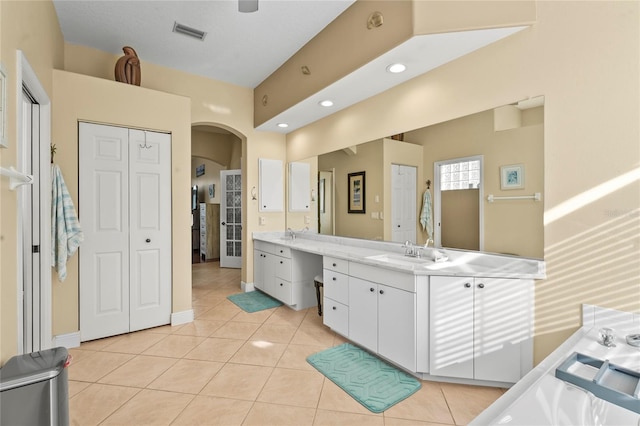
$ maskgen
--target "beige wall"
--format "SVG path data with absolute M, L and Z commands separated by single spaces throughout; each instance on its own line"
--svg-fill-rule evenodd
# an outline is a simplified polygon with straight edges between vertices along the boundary
M 205 158 L 191 156 L 191 186 L 198 185 L 198 202 L 201 202 L 211 204 L 220 204 L 220 195 L 221 191 L 220 180 L 220 170 L 226 170 L 227 168 L 215 162 Z M 196 177 L 196 168 L 201 165 L 205 165 L 205 174 L 201 176 Z M 214 197 L 209 197 L 209 185 L 214 184 Z
M 172 254 L 172 313 L 191 309 L 191 218 L 190 214 L 191 154 L 190 100 L 187 98 L 129 85 L 68 72 L 55 70 L 54 75 L 54 93 L 57 97 L 52 119 L 52 138 L 56 141 L 57 149 L 56 161 L 62 170 L 71 197 L 78 209 L 79 219 L 82 224 L 82 205 L 78 203 L 78 121 L 85 121 L 162 131 L 171 133 Z M 68 275 L 64 283 L 59 283 L 55 276 L 53 284 L 53 335 L 79 331 L 78 305 L 78 256 L 74 256 L 67 265 Z
M 286 160 L 285 141 L 284 135 L 273 133 L 255 131 L 253 127 L 253 90 L 156 65 L 144 60 L 144 51 L 137 51 L 141 61 L 141 86 L 147 88 L 191 98 L 191 125 L 211 125 L 228 130 L 241 140 L 241 150 L 235 143 L 230 160 L 230 169 L 242 168 L 242 177 L 246 191 L 243 195 L 243 234 L 245 243 L 242 262 L 242 282 L 253 282 L 253 243 L 250 235 L 255 231 L 282 230 L 285 226 L 285 212 L 264 214 L 266 221 L 264 226 L 258 226 L 259 217 L 258 202 L 251 199 L 251 188 L 258 188 L 258 157 Z M 65 66 L 66 70 L 106 79 L 113 80 L 114 67 L 118 56 L 93 49 L 65 43 Z
M 434 162 L 476 155 L 484 155 L 484 195 L 507 196 L 530 195 L 536 192 L 544 193 L 544 141 L 543 106 L 522 112 L 522 127 L 499 131 L 494 131 L 494 112 L 490 110 L 405 133 L 405 140 L 414 143 L 420 143 L 424 148 L 424 164 L 426 177 L 434 181 Z M 542 258 L 544 254 L 543 235 L 543 203 L 525 200 L 519 201 L 505 201 L 489 203 L 482 199 L 484 210 L 484 251 L 500 253 L 510 253 L 528 257 Z M 525 189 L 501 191 L 499 171 L 501 165 L 523 164 L 525 168 Z M 447 246 L 443 237 L 443 246 Z
M 240 168 L 239 160 L 234 158 L 239 149 L 241 152 L 242 141 L 236 136 L 232 134 L 228 134 L 192 129 L 191 138 L 192 156 L 206 158 L 230 169 L 235 168 Z M 233 161 L 236 167 L 231 167 Z
M 49 1 L 2 1 L 0 7 L 0 51 L 2 65 L 7 75 L 7 133 L 9 149 L 0 149 L 0 165 L 4 167 L 17 166 L 16 132 L 16 123 L 17 88 L 16 75 L 16 49 L 22 50 L 50 99 L 53 103 L 53 86 L 51 70 L 63 65 L 63 41 L 53 4 Z M 16 233 L 17 223 L 17 191 L 9 191 L 7 179 L 3 177 L 0 182 L 0 365 L 17 352 L 17 246 L 18 242 Z
M 447 247 L 471 250 L 479 250 L 479 189 L 467 189 L 464 190 L 441 191 L 441 218 L 441 227 L 442 231 L 441 242 L 443 247 Z
M 639 82 L 640 66 L 639 2 L 537 2 L 538 22 L 530 28 L 441 67 L 411 81 L 289 134 L 287 138 L 288 160 L 294 161 L 385 136 L 442 122 L 538 95 L 545 95 L 544 156 L 544 250 L 548 279 L 536 282 L 535 361 L 540 361 L 580 326 L 581 303 L 589 303 L 640 313 L 640 183 L 638 177 L 640 162 Z M 593 259 L 607 259 L 596 264 Z

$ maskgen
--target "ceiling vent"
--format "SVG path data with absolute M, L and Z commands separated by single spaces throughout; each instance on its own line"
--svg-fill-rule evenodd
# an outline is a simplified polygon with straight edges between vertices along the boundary
M 179 23 L 178 22 L 174 22 L 173 32 L 185 35 L 203 41 L 207 33 L 203 31 L 193 28 L 187 26 Z

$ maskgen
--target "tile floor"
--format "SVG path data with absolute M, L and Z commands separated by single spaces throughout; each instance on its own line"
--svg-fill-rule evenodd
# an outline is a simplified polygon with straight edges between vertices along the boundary
M 380 414 L 371 413 L 306 362 L 308 355 L 344 342 L 343 338 L 324 327 L 315 307 L 299 312 L 283 307 L 250 314 L 244 312 L 226 299 L 227 295 L 239 292 L 240 270 L 220 269 L 218 262 L 193 264 L 193 304 L 196 320 L 192 323 L 176 327 L 166 326 L 89 342 L 70 350 L 74 360 L 68 369 L 71 425 L 372 425 L 458 425 L 467 423 L 502 394 L 504 389 L 469 386 L 423 381 L 423 387 L 412 396 Z

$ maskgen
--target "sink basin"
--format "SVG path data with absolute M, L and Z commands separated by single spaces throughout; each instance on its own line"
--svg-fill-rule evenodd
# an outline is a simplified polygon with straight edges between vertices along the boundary
M 368 256 L 367 259 L 382 262 L 398 265 L 406 266 L 419 267 L 426 267 L 434 265 L 434 261 L 428 258 L 411 257 L 398 254 L 381 254 L 379 255 Z

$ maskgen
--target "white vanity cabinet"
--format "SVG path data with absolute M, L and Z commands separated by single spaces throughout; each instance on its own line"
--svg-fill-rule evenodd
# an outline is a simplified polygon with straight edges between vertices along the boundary
M 304 309 L 317 305 L 313 278 L 320 273 L 322 265 L 318 255 L 292 250 L 288 247 L 257 241 L 254 246 L 254 286 L 296 310 Z
M 283 170 L 282 161 L 278 160 L 259 158 L 259 211 L 264 212 L 279 212 L 283 211 L 284 189 Z
M 451 377 L 509 383 L 515 383 L 532 368 L 533 281 L 523 279 L 485 278 L 430 276 L 429 321 L 429 375 Z
M 323 261 L 323 323 L 330 328 L 343 336 L 348 337 L 349 329 L 348 321 L 349 319 L 349 292 L 348 261 L 324 256 Z
M 289 211 L 294 212 L 305 212 L 310 211 L 311 201 L 311 177 L 310 164 L 301 162 L 293 162 L 289 164 L 289 177 L 288 181 L 289 195 Z
M 255 244 L 262 249 L 254 248 L 254 286 L 259 289 L 267 293 L 273 293 L 275 278 L 275 257 L 264 243 L 259 244 L 261 245 Z
M 349 277 L 349 339 L 379 354 L 412 371 L 416 371 L 416 294 L 386 285 L 354 277 Z

